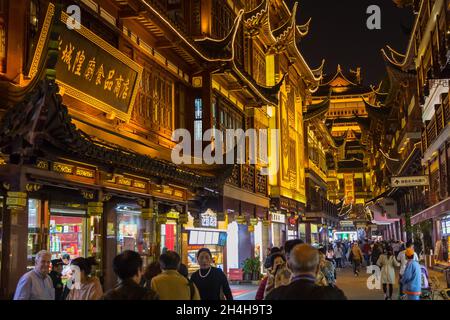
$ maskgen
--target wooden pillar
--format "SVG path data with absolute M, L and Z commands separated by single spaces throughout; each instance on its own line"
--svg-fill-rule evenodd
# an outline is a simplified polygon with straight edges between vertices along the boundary
M 9 5 L 9 15 L 7 30 L 6 59 L 6 77 L 15 82 L 20 83 L 23 78 L 23 66 L 25 63 L 26 58 L 25 54 L 26 46 L 25 40 L 27 36 L 26 27 L 26 19 L 29 5 L 29 1 L 8 1 Z
M 104 284 L 104 291 L 110 290 L 115 286 L 117 282 L 117 278 L 113 270 L 112 262 L 114 258 L 117 254 L 117 218 L 116 213 L 117 199 L 114 198 L 104 203 L 102 220 L 103 230 L 105 230 L 103 238 L 102 262 L 102 269 Z
M 20 166 L 8 165 L 9 177 L 3 180 L 7 186 L 4 199 L 3 208 L 3 223 L 1 269 L 1 276 L 0 299 L 12 299 L 18 282 L 20 278 L 27 270 L 27 251 L 28 229 L 28 201 L 27 193 L 23 192 L 25 189 L 26 180 Z
M 444 146 L 444 155 L 446 171 L 446 197 L 449 197 L 450 195 L 450 171 L 449 160 L 448 149 L 448 145 L 449 145 L 447 141 L 445 141 Z
M 207 70 L 202 73 L 202 79 L 203 85 L 201 94 L 202 98 L 202 134 L 204 135 L 206 130 L 212 128 L 212 124 L 213 122 L 211 109 L 212 101 L 212 77 L 210 72 L 211 71 Z M 206 146 L 211 143 L 206 141 L 203 144 L 203 151 Z

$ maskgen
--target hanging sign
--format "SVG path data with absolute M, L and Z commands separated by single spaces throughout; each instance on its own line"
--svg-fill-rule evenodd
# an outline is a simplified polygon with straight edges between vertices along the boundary
M 217 214 L 213 211 L 210 209 L 208 209 L 208 210 L 200 215 L 201 222 L 201 226 L 203 227 L 212 228 L 217 228 L 218 226 Z
M 285 224 L 286 222 L 286 216 L 284 214 L 272 212 L 270 213 L 271 219 L 272 223 L 273 222 Z

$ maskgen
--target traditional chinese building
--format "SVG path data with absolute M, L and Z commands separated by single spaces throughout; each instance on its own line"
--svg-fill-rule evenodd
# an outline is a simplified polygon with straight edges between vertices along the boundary
M 391 122 L 386 125 L 387 140 L 383 144 L 385 153 L 387 174 L 383 175 L 381 171 L 377 171 L 379 191 L 386 191 L 380 196 L 396 199 L 397 213 L 401 218 L 401 237 L 414 240 L 427 255 L 439 240 L 448 242 L 449 231 L 447 225 L 449 220 L 447 207 L 449 192 L 448 165 L 448 109 L 448 87 L 449 71 L 447 58 L 449 45 L 448 34 L 448 1 L 409 1 L 416 15 L 416 19 L 406 53 L 402 54 L 389 47 L 382 51 L 387 66 L 390 88 L 385 108 L 384 119 Z M 405 187 L 385 186 L 396 182 L 401 183 L 412 182 Z M 416 179 L 411 182 L 406 179 L 387 179 L 408 176 Z M 444 260 L 441 249 L 435 254 L 438 260 Z M 396 234 L 395 228 L 386 231 L 389 235 Z M 384 175 L 385 181 L 381 183 Z
M 154 260 L 164 248 L 178 251 L 188 265 L 195 269 L 195 250 L 206 245 L 212 249 L 215 263 L 225 270 L 236 267 L 246 258 L 260 255 L 278 234 L 271 231 L 269 211 L 271 199 L 276 211 L 285 211 L 284 224 L 288 223 L 287 218 L 295 218 L 305 205 L 304 176 L 302 167 L 303 147 L 302 107 L 308 92 L 318 87 L 322 69 L 310 70 L 297 48 L 298 40 L 307 33 L 308 23 L 298 27 L 295 22 L 296 5 L 292 12 L 282 1 L 245 2 L 235 1 L 76 0 L 81 10 L 80 24 L 65 12 L 70 1 L 53 2 L 44 0 L 34 0 L 27 2 L 1 2 L 0 17 L 0 58 L 1 132 L 0 143 L 2 162 L 0 173 L 2 197 L 1 296 L 10 297 L 20 276 L 32 265 L 33 254 L 47 248 L 55 258 L 66 252 L 73 257 L 95 255 L 100 265 L 97 271 L 108 290 L 116 281 L 109 262 L 119 252 L 128 249 L 140 252 L 146 264 Z M 280 172 L 269 179 L 259 170 L 268 166 L 267 159 L 258 159 L 257 164 L 207 165 L 196 157 L 186 163 L 175 165 L 172 161 L 172 135 L 177 128 L 185 128 L 192 136 L 192 145 L 217 148 L 216 136 L 228 129 L 281 128 L 280 149 L 282 156 Z M 211 138 L 203 139 L 208 129 L 217 129 Z

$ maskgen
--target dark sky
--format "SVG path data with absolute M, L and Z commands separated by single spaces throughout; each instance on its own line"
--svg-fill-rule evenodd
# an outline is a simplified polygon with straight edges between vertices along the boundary
M 300 0 L 297 14 L 297 20 L 299 24 L 303 24 L 312 16 L 309 34 L 302 41 L 299 47 L 306 60 L 312 68 L 316 68 L 324 57 L 326 61 L 325 73 L 334 73 L 339 62 L 344 69 L 361 67 L 364 84 L 377 84 L 385 76 L 385 67 L 380 50 L 387 44 L 403 54 L 408 46 L 409 36 L 405 32 L 413 26 L 414 16 L 411 8 L 399 8 L 390 0 Z M 381 10 L 381 30 L 368 30 L 366 22 L 370 15 L 365 12 L 370 5 L 378 5 Z M 285 0 L 291 9 L 295 1 L 291 0 Z

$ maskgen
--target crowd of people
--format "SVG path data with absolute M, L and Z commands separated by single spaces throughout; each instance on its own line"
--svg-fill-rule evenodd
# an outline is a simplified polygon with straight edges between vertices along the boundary
M 96 263 L 94 258 L 78 258 L 71 260 L 68 255 L 52 260 L 50 252 L 44 251 L 37 252 L 34 269 L 23 275 L 19 281 L 14 296 L 14 300 L 233 300 L 233 296 L 226 276 L 222 270 L 213 266 L 212 254 L 208 248 L 202 248 L 197 253 L 197 261 L 200 268 L 189 277 L 188 268 L 182 263 L 178 253 L 171 251 L 164 251 L 157 261 L 143 268 L 143 260 L 137 252 L 127 250 L 116 256 L 112 262 L 114 271 L 118 279 L 117 287 L 104 293 L 100 280 L 93 275 L 92 268 Z M 357 242 L 339 241 L 316 248 L 298 239 L 286 241 L 283 248 L 272 247 L 268 253 L 264 265 L 267 273 L 260 282 L 255 300 L 301 300 L 305 299 L 324 300 L 347 300 L 345 294 L 337 285 L 337 270 L 352 266 L 355 277 L 359 275 L 361 266 L 378 265 L 381 269 L 380 278 L 386 300 L 392 299 L 393 289 L 396 282 L 396 272 L 395 268 L 399 268 L 400 295 L 409 300 L 419 300 L 423 290 L 428 287 L 428 274 L 425 267 L 420 265 L 412 243 L 388 242 Z M 63 283 L 63 279 L 70 280 Z
M 414 246 L 412 242 L 403 243 L 399 241 L 345 241 L 334 241 L 327 245 L 318 245 L 318 268 L 315 274 L 315 284 L 319 286 L 336 288 L 337 270 L 351 266 L 355 277 L 359 276 L 362 266 L 377 265 L 380 269 L 379 279 L 383 289 L 385 300 L 392 300 L 393 290 L 396 283 L 396 268 L 399 268 L 399 299 L 417 300 L 430 290 L 427 269 L 423 263 L 419 263 L 419 257 L 414 251 Z M 287 242 L 284 248 L 271 248 L 267 256 L 265 266 L 268 275 L 262 279 L 255 298 L 259 300 L 271 297 L 270 293 L 276 288 L 291 284 L 294 278 L 293 273 L 290 269 L 298 261 L 290 261 L 292 246 L 302 240 L 292 240 Z M 335 297 L 339 297 L 338 293 Z
M 178 253 L 171 251 L 166 251 L 159 257 L 159 261 L 151 264 L 144 269 L 142 257 L 136 252 L 127 250 L 116 256 L 113 260 L 113 269 L 118 279 L 116 287 L 111 290 L 104 292 L 99 279 L 93 275 L 92 268 L 96 263 L 94 258 L 77 258 L 70 261 L 70 258 L 51 260 L 51 254 L 44 250 L 37 253 L 34 269 L 21 276 L 15 292 L 14 300 L 223 300 L 234 300 L 227 278 L 221 269 L 212 266 L 212 255 L 209 249 L 203 248 L 197 252 L 197 258 L 200 268 L 189 277 L 188 268 L 182 263 Z M 69 279 L 64 285 L 63 282 L 65 276 Z

